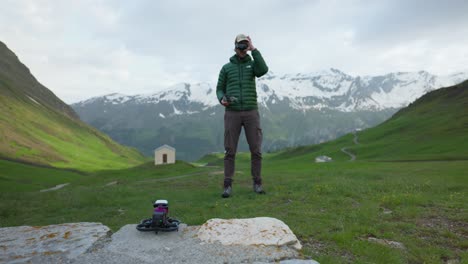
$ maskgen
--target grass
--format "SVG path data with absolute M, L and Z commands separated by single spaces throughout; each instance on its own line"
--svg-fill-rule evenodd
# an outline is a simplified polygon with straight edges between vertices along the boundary
M 138 222 L 152 213 L 152 201 L 159 199 L 169 199 L 171 215 L 190 225 L 199 225 L 212 218 L 243 218 L 263 216 L 275 217 L 288 224 L 303 244 L 302 254 L 323 263 L 468 263 L 468 207 L 468 165 L 466 113 L 467 91 L 465 82 L 460 89 L 451 89 L 429 94 L 378 127 L 358 133 L 360 145 L 353 144 L 354 135 L 350 134 L 333 141 L 318 145 L 287 149 L 276 153 L 264 154 L 262 174 L 267 195 L 253 194 L 250 176 L 250 156 L 246 153 L 238 153 L 233 187 L 234 196 L 229 199 L 220 199 L 223 170 L 222 154 L 209 154 L 196 163 L 210 165 L 206 167 L 195 166 L 184 162 L 156 167 L 150 162 L 134 167 L 115 170 L 91 170 L 85 165 L 86 172 L 76 172 L 53 168 L 45 168 L 0 160 L 0 226 L 43 225 L 82 221 L 101 222 L 116 231 L 124 225 Z M 402 243 L 403 249 L 373 242 L 369 238 Z M 349 157 L 340 151 L 344 146 L 357 155 L 357 161 L 349 163 Z M 317 155 L 328 155 L 335 161 L 330 163 L 314 163 Z M 49 193 L 39 191 L 63 183 L 70 183 L 63 188 Z M 19 155 L 29 149 L 18 148 Z M 0 122 L 7 120 L 0 115 Z
M 221 199 L 222 167 L 196 167 L 183 162 L 175 164 L 156 167 L 149 163 L 130 169 L 81 173 L 22 165 L 6 161 L 0 161 L 1 204 L 0 209 L 0 226 L 41 225 L 83 221 L 102 222 L 116 231 L 125 224 L 136 223 L 151 214 L 153 199 L 169 199 L 172 215 L 191 225 L 199 225 L 212 218 L 241 218 L 267 216 L 278 218 L 288 224 L 304 245 L 302 252 L 305 257 L 311 257 L 322 263 L 438 263 L 446 259 L 467 261 L 467 220 L 468 161 L 388 162 L 353 162 L 313 163 L 311 154 L 301 154 L 294 158 L 279 160 L 275 154 L 265 156 L 263 173 L 267 195 L 261 196 L 252 193 L 249 172 L 249 155 L 242 153 L 238 156 L 234 187 L 234 196 L 230 199 Z M 398 249 L 370 242 L 367 237 L 374 237 L 403 243 L 406 249 Z M 40 192 L 41 189 L 49 188 L 61 183 L 71 183 L 62 189 L 50 192 Z
M 34 103 L 28 104 L 14 98 L 5 97 L 0 95 L 0 109 L 1 113 L 0 122 L 0 156 L 36 163 L 52 165 L 56 167 L 67 168 L 78 168 L 85 171 L 91 171 L 109 168 L 128 168 L 143 163 L 146 159 L 134 149 L 122 146 L 112 141 L 109 137 L 86 125 L 78 120 L 74 120 L 66 116 Z

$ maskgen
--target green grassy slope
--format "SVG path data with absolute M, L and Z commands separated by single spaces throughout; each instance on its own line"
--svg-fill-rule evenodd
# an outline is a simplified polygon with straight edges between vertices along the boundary
M 357 132 L 358 144 L 353 143 L 354 134 L 348 134 L 336 140 L 317 145 L 288 149 L 272 154 L 278 159 L 306 160 L 313 161 L 316 156 L 327 155 L 338 161 L 349 160 L 349 156 L 343 153 L 340 149 L 345 148 L 352 153 L 356 154 L 358 160 L 402 161 L 431 160 L 463 160 L 468 159 L 468 80 L 461 84 L 433 91 L 423 96 L 407 107 L 399 111 L 391 118 L 378 126 Z
M 360 159 L 379 160 L 447 160 L 468 159 L 468 80 L 458 85 L 433 91 L 420 98 L 408 107 L 401 110 L 390 119 L 377 127 L 359 133 L 359 141 L 362 145 L 351 147 Z
M 130 167 L 144 162 L 145 158 L 137 150 L 119 145 L 103 134 L 79 120 L 73 110 L 46 88 L 36 81 L 29 71 L 4 44 L 0 42 L 0 157 L 16 160 L 67 168 L 74 168 L 82 170 L 88 170 Z

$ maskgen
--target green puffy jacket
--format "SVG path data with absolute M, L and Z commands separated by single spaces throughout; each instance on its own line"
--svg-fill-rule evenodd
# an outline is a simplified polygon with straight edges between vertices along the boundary
M 257 97 L 255 77 L 260 77 L 268 72 L 268 68 L 260 52 L 256 49 L 251 52 L 253 57 L 253 61 L 251 56 L 247 55 L 241 60 L 236 54 L 230 58 L 230 62 L 223 66 L 220 72 L 217 85 L 217 96 L 220 103 L 224 95 L 225 95 L 233 99 L 226 108 L 227 111 L 244 111 L 258 109 L 257 102 Z

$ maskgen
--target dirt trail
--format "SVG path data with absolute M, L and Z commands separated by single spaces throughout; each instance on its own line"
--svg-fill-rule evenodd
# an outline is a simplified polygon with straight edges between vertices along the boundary
M 350 156 L 350 160 L 348 161 L 355 161 L 357 156 L 352 153 L 348 151 L 348 148 L 350 147 L 344 147 L 340 149 L 342 150 L 341 151 L 346 154 Z M 358 136 L 356 131 L 353 132 L 354 136 L 353 140 L 354 144 L 358 145 L 359 144 L 358 140 Z
M 63 184 L 57 185 L 54 187 L 47 189 L 40 190 L 40 192 L 45 192 L 57 190 L 62 188 L 68 185 L 69 185 L 69 183 L 65 183 Z
M 347 150 L 348 147 L 343 147 L 345 148 L 341 148 L 341 151 L 346 154 L 350 156 L 350 160 L 348 161 L 355 161 L 356 157 L 357 156 Z

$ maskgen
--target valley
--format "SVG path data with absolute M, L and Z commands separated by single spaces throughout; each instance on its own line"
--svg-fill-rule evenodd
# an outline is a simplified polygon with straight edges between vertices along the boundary
M 190 122 L 181 115 L 180 100 L 162 104 L 171 106 L 170 113 L 157 111 L 148 105 L 143 110 L 154 115 L 149 120 L 134 118 L 135 124 L 129 124 L 118 114 L 131 113 L 138 114 L 141 109 L 111 103 L 93 110 L 102 114 L 113 106 L 115 111 L 96 122 L 104 125 L 99 130 L 82 122 L 74 111 L 38 82 L 10 51 L 1 46 L 4 56 L 0 57 L 0 133 L 0 227 L 29 225 L 34 226 L 82 222 L 102 222 L 115 232 L 125 225 L 138 223 L 152 213 L 154 199 L 168 199 L 171 205 L 171 214 L 189 225 L 199 225 L 213 218 L 245 218 L 263 216 L 273 217 L 284 221 L 298 237 L 303 246 L 301 253 L 304 258 L 312 258 L 322 263 L 462 263 L 468 260 L 467 247 L 468 161 L 468 81 L 448 87 L 428 91 L 402 109 L 382 110 L 392 112 L 392 116 L 384 122 L 369 123 L 357 132 L 356 123 L 362 125 L 363 116 L 350 118 L 354 114 L 333 109 L 307 112 L 308 118 L 304 118 L 306 111 L 296 111 L 292 116 L 278 115 L 285 109 L 268 108 L 280 123 L 270 122 L 266 117 L 264 126 L 270 130 L 272 139 L 285 141 L 281 144 L 266 140 L 267 150 L 263 155 L 263 176 L 266 195 L 258 195 L 252 191 L 250 175 L 250 153 L 242 152 L 237 155 L 232 198 L 221 199 L 223 172 L 223 154 L 219 151 L 213 153 L 204 135 L 210 134 L 210 139 L 222 139 L 221 131 L 205 128 L 193 129 L 193 124 L 210 124 L 201 118 L 209 112 L 190 114 Z M 105 131 L 107 117 L 117 122 L 122 138 L 130 138 L 153 148 L 154 134 L 166 143 L 175 139 L 179 130 L 190 136 L 177 139 L 177 143 L 198 149 L 198 153 L 186 151 L 187 156 L 198 157 L 193 164 L 179 159 L 175 164 L 159 166 L 136 150 L 119 144 L 101 131 Z M 297 139 L 308 133 L 324 135 L 317 143 L 298 146 L 286 136 L 284 129 L 274 130 L 275 126 L 295 129 L 292 134 Z M 308 125 L 327 123 L 331 118 L 348 125 L 332 130 L 311 130 Z M 165 122 L 153 122 L 152 130 L 143 127 L 156 117 L 181 125 L 177 129 L 159 125 Z M 316 163 L 315 158 L 321 155 L 332 157 L 332 162 Z M 222 122 L 222 113 L 210 116 L 211 122 Z M 146 132 L 129 133 L 136 127 Z M 369 112 L 369 120 L 375 120 L 374 112 Z

